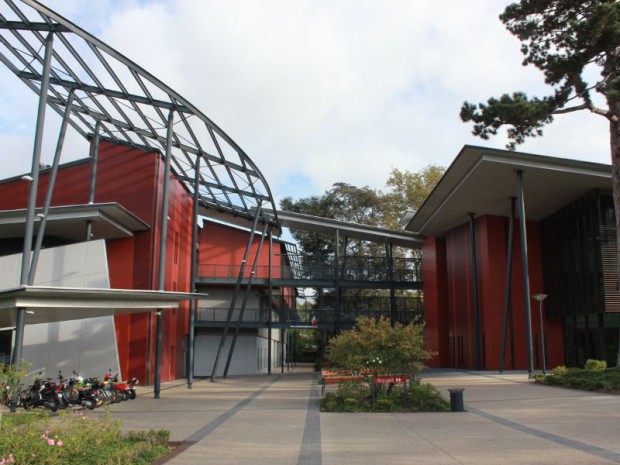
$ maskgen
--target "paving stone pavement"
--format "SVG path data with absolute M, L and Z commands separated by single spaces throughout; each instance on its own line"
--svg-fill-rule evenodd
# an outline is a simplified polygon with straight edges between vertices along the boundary
M 435 465 L 534 464 L 620 464 L 620 396 L 585 392 L 538 385 L 532 382 L 524 372 L 467 372 L 454 370 L 430 369 L 422 373 L 422 381 L 434 384 L 448 400 L 448 388 L 463 388 L 465 412 L 431 413 L 365 413 L 357 414 L 319 413 L 318 401 L 320 393 L 316 374 L 309 367 L 297 366 L 288 371 L 271 375 L 237 376 L 214 380 L 196 380 L 190 390 L 183 381 L 163 384 L 160 399 L 154 399 L 150 387 L 141 387 L 137 400 L 114 404 L 109 410 L 113 418 L 121 420 L 125 430 L 168 429 L 172 440 L 183 442 L 176 452 L 158 463 L 169 465 L 204 464 L 250 465 L 431 464 Z

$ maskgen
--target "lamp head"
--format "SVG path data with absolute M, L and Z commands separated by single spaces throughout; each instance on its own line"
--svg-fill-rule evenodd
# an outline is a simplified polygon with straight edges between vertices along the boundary
M 541 293 L 537 294 L 535 294 L 531 296 L 533 299 L 539 302 L 542 302 L 546 297 L 547 299 L 548 295 Z

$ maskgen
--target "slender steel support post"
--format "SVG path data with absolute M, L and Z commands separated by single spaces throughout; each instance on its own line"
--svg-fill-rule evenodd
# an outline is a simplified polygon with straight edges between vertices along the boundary
M 88 204 L 93 204 L 95 199 L 96 182 L 97 176 L 98 158 L 99 152 L 100 130 L 101 123 L 98 119 L 95 125 L 93 142 L 91 148 L 91 169 L 89 185 L 89 191 Z M 86 241 L 90 241 L 92 237 L 92 221 L 87 221 L 86 234 Z
M 49 78 L 53 46 L 53 33 L 49 33 L 45 40 L 45 50 L 36 126 L 32 160 L 26 218 L 22 259 L 21 263 L 20 286 L 28 285 L 30 261 L 33 237 L 34 221 L 40 164 L 41 151 L 49 85 Z M 21 307 L 17 309 L 15 335 L 11 362 L 16 365 L 21 361 L 23 349 L 23 339 L 25 327 L 25 308 Z M 10 404 L 10 411 L 15 412 L 17 404 L 17 399 L 13 399 Z
M 340 230 L 336 229 L 335 240 L 335 257 L 334 266 L 336 291 L 336 302 L 335 328 L 336 335 L 340 330 L 340 316 L 341 312 L 340 285 L 339 255 L 339 231 Z M 345 251 L 345 258 L 346 256 L 346 249 Z
M 242 323 L 249 296 L 250 296 L 254 278 L 256 274 L 256 270 L 264 242 L 268 225 L 265 221 L 261 234 L 261 238 L 253 262 L 251 272 L 245 292 L 237 321 L 233 338 L 231 342 L 231 346 L 228 355 L 223 375 L 225 379 L 228 375 L 229 369 L 238 337 L 240 332 L 240 327 Z
M 523 282 L 526 326 L 526 344 L 527 354 L 528 376 L 531 378 L 533 374 L 532 341 L 532 331 L 531 314 L 530 295 L 529 272 L 526 223 L 523 187 L 523 172 L 517 169 L 516 173 L 517 181 L 518 203 L 520 222 L 520 236 L 522 259 Z
M 197 263 L 198 233 L 199 188 L 201 156 L 199 153 L 196 158 L 194 183 L 193 208 L 191 249 L 191 266 L 190 270 L 191 292 L 197 292 Z M 188 389 L 192 388 L 194 373 L 194 366 L 195 322 L 198 305 L 197 300 L 193 299 L 190 301 L 189 318 L 188 369 Z
M 396 296 L 395 295 L 394 271 L 393 250 L 392 244 L 386 242 L 385 246 L 387 261 L 387 268 L 388 278 L 390 289 L 390 304 L 391 326 L 394 327 L 397 320 Z
M 74 90 L 71 89 L 67 98 L 67 102 L 60 129 L 53 162 L 48 181 L 48 184 L 44 206 L 38 230 L 28 276 L 28 284 L 33 285 L 36 273 L 40 251 L 42 247 L 46 226 L 48 216 L 56 180 L 57 176 L 58 168 L 62 151 L 74 96 Z
M 285 343 L 284 343 L 287 332 L 287 330 L 285 329 L 281 329 L 280 336 L 281 340 L 280 341 L 281 349 L 280 353 L 281 363 L 281 371 L 282 375 L 284 373 L 285 359 Z
M 505 357 L 507 336 L 510 306 L 512 286 L 512 267 L 513 259 L 514 237 L 514 224 L 516 205 L 516 200 L 513 196 L 511 199 L 511 211 L 509 223 L 507 246 L 507 259 L 505 277 L 504 304 L 503 309 L 503 322 L 499 372 L 503 373 L 505 366 Z
M 267 307 L 268 315 L 268 321 L 267 319 L 268 329 L 268 375 L 272 375 L 272 305 L 273 291 L 272 272 L 273 240 L 272 227 L 269 227 L 268 234 L 268 246 L 269 250 L 268 269 L 268 303 Z
M 159 259 L 158 274 L 158 290 L 162 291 L 165 290 L 166 257 L 166 251 L 168 220 L 169 188 L 169 184 L 171 160 L 172 156 L 171 152 L 174 115 L 174 111 L 171 110 L 168 115 L 166 141 L 166 147 L 162 196 L 162 213 L 160 225 Z M 161 372 L 163 333 L 163 309 L 157 309 L 156 314 L 156 335 L 154 385 L 154 398 L 159 400 L 161 387 Z
M 472 285 L 473 307 L 473 320 L 474 342 L 474 357 L 475 365 L 477 370 L 481 370 L 481 356 L 480 333 L 480 317 L 479 300 L 478 285 L 477 262 L 476 230 L 475 223 L 475 213 L 469 213 L 470 238 L 472 265 Z
M 240 290 L 241 285 L 247 261 L 252 244 L 261 210 L 261 206 L 260 202 L 257 206 L 256 213 L 248 239 L 248 241 L 242 262 L 234 293 L 232 297 L 222 335 L 214 363 L 211 376 L 211 382 L 215 381 L 218 366 L 222 351 L 224 347 L 236 303 L 237 296 Z

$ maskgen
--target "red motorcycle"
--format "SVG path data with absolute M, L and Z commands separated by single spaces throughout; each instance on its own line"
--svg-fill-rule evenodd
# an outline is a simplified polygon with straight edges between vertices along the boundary
M 109 381 L 119 397 L 123 401 L 136 398 L 136 393 L 135 386 L 139 383 L 138 378 L 135 377 L 128 381 L 118 381 L 118 373 L 113 376 L 110 372 L 104 376 L 104 380 Z

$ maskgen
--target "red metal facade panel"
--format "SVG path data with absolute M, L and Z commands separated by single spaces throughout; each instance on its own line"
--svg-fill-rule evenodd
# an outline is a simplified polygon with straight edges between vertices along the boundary
M 428 347 L 441 353 L 429 363 L 433 366 L 443 366 L 475 368 L 473 288 L 472 257 L 469 225 L 465 224 L 446 233 L 445 244 L 433 238 L 427 238 L 424 250 L 425 318 L 427 323 Z M 499 369 L 502 331 L 507 247 L 508 219 L 490 216 L 483 216 L 475 220 L 476 237 L 481 359 L 482 369 Z M 518 224 L 515 224 L 515 233 L 513 253 L 511 307 L 509 330 L 513 335 L 514 357 L 514 367 L 510 366 L 509 347 L 506 351 L 505 368 L 527 369 L 526 329 L 522 263 Z M 543 292 L 542 264 L 539 224 L 527 223 L 529 272 L 531 294 Z M 553 367 L 564 363 L 562 322 L 543 318 L 547 352 L 548 366 Z M 542 364 L 540 354 L 540 322 L 537 302 L 532 300 L 531 305 L 533 341 L 539 343 L 534 349 L 535 369 Z M 447 334 L 448 344 L 442 343 L 441 334 Z M 445 293 L 443 304 L 440 297 L 442 285 Z M 445 272 L 441 272 L 441 259 L 445 264 Z M 445 257 L 439 257 L 445 248 Z M 434 246 L 435 252 L 429 253 Z
M 163 161 L 158 154 L 102 141 L 99 148 L 95 196 L 95 202 L 117 202 L 151 226 L 150 230 L 136 233 L 134 237 L 107 241 L 107 247 L 110 282 L 112 288 L 157 289 L 157 276 L 159 224 L 162 207 Z M 190 291 L 191 232 L 193 201 L 184 186 L 172 176 L 169 186 L 169 215 L 166 258 L 165 290 Z M 138 376 L 142 382 L 152 383 L 153 378 L 147 367 L 153 365 L 155 346 L 155 317 L 149 313 L 114 317 L 122 376 Z M 164 311 L 164 325 L 161 378 L 163 382 L 182 377 L 184 373 L 184 340 L 187 333 L 188 303 L 182 303 L 180 310 Z M 91 163 L 87 160 L 60 167 L 52 201 L 53 206 L 83 204 L 88 202 Z M 20 209 L 26 207 L 28 183 L 17 180 L 9 183 L 0 183 L 0 205 L 2 209 Z M 46 193 L 49 173 L 42 173 L 38 186 L 37 206 L 42 206 Z
M 249 237 L 249 232 L 224 225 L 215 223 L 205 223 L 200 232 L 199 238 L 200 248 L 198 256 L 199 276 L 224 278 L 229 277 L 237 278 L 246 249 Z M 264 279 L 268 278 L 269 262 L 269 240 L 265 237 L 258 259 L 256 277 Z M 279 243 L 274 243 L 272 253 L 272 278 L 277 279 L 281 277 L 281 248 Z M 254 237 L 248 257 L 247 266 L 245 273 L 248 277 L 260 243 L 260 230 Z
M 424 265 L 423 269 L 425 324 L 425 342 L 427 350 L 435 352 L 435 356 L 427 361 L 427 365 L 435 367 L 448 366 L 450 362 L 449 356 L 450 352 L 447 319 L 448 312 L 447 301 L 447 290 L 445 244 L 443 240 L 432 237 L 426 237 L 423 248 Z

